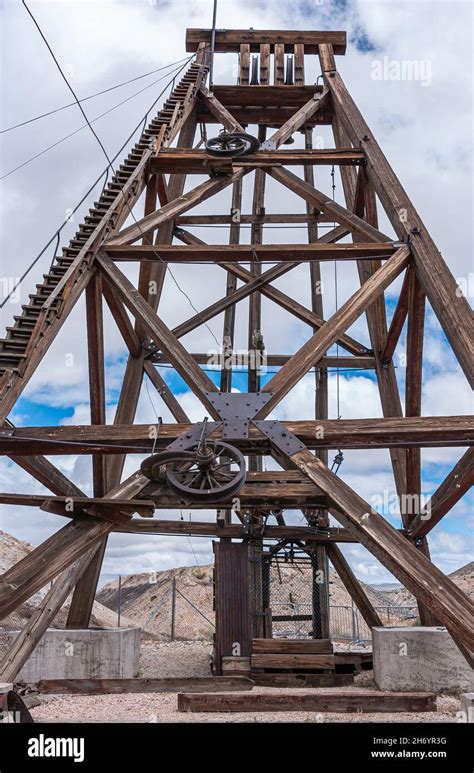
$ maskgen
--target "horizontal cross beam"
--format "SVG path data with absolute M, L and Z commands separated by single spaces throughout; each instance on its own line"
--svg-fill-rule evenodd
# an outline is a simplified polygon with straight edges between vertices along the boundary
M 323 448 L 346 449 L 405 447 L 434 447 L 465 446 L 474 442 L 474 416 L 415 417 L 294 421 L 282 422 L 286 429 L 294 434 L 311 449 Z M 34 427 L 20 427 L 10 430 L 10 435 L 0 434 L 0 454 L 24 457 L 41 453 L 51 455 L 71 453 L 78 454 L 107 453 L 147 453 L 155 443 L 156 449 L 163 449 L 183 433 L 192 429 L 193 425 L 185 423 L 162 423 L 157 439 L 150 439 L 150 424 Z M 249 441 L 232 441 L 240 447 L 266 452 L 267 441 L 251 423 L 249 430 Z M 218 428 L 212 433 L 211 438 L 222 438 L 222 428 Z

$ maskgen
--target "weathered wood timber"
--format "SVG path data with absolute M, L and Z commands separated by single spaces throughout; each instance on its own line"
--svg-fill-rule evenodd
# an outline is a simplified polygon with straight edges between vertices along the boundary
M 208 695 L 179 693 L 178 698 L 178 711 L 183 712 L 267 712 L 310 711 L 343 713 L 354 712 L 379 712 L 383 713 L 398 712 L 436 712 L 435 693 L 412 693 L 380 692 L 368 690 L 352 690 L 348 692 L 325 692 L 321 690 L 317 692 L 279 695 L 255 694 L 216 694 Z

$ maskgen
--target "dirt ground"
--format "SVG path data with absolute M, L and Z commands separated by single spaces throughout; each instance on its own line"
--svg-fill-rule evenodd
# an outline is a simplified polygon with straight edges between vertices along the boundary
M 38 721 L 104 722 L 143 722 L 147 723 L 178 722 L 327 722 L 456 722 L 456 713 L 459 709 L 459 699 L 454 696 L 438 696 L 436 712 L 414 714 L 410 713 L 330 713 L 306 712 L 210 713 L 177 713 L 177 693 L 148 694 L 85 696 L 40 696 L 41 705 L 31 709 L 32 717 Z M 139 677 L 201 677 L 211 675 L 209 663 L 211 647 L 208 642 L 143 642 L 142 647 Z M 374 689 L 372 674 L 369 670 L 357 676 L 353 687 L 339 687 L 331 688 L 334 692 L 356 689 Z M 281 693 L 282 689 L 254 687 L 253 693 Z M 284 689 L 285 694 L 304 692 L 298 689 Z

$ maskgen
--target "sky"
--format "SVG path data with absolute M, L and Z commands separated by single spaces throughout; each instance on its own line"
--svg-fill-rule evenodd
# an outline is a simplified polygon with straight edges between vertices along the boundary
M 336 58 L 339 71 L 458 281 L 474 294 L 472 211 L 472 4 L 468 2 L 405 2 L 301 0 L 279 4 L 262 0 L 218 1 L 217 28 L 336 29 L 348 31 L 347 56 Z M 162 70 L 84 102 L 84 107 L 109 155 L 115 155 L 186 58 L 185 27 L 210 27 L 212 4 L 209 0 L 41 2 L 29 3 L 75 91 L 82 98 L 153 71 Z M 0 135 L 0 222 L 2 291 L 23 273 L 106 166 L 105 158 L 76 106 Z M 0 102 L 2 130 L 71 102 L 71 96 L 21 2 L 0 3 L 2 19 Z M 84 303 L 79 301 L 10 417 L 17 425 L 89 424 Z M 112 535 L 107 549 L 102 580 L 116 575 L 212 562 L 212 545 L 209 539 Z M 429 306 L 425 330 L 422 415 L 452 415 L 472 413 L 472 393 Z M 168 274 L 159 314 L 171 328 L 220 297 L 226 282 L 220 267 L 174 267 L 179 288 Z M 430 534 L 431 559 L 447 573 L 472 560 L 472 498 L 465 496 Z M 330 418 L 380 417 L 381 409 L 373 374 L 361 371 L 330 374 Z M 388 451 L 345 451 L 340 476 L 367 500 L 394 489 Z M 294 352 L 307 340 L 308 327 L 263 298 L 262 331 L 268 353 Z M 0 506 L 0 528 L 36 546 L 65 523 L 61 518 L 32 508 L 4 506 Z M 112 421 L 126 361 L 124 344 L 106 309 L 106 376 L 108 421 Z M 431 495 L 464 451 L 460 449 L 423 449 L 423 494 Z M 275 418 L 296 419 L 314 416 L 314 378 L 310 373 L 275 410 Z M 342 547 L 358 576 L 366 582 L 383 582 L 393 578 L 361 545 Z M 21 285 L 21 292 L 1 309 L 2 326 L 9 325 L 54 256 L 53 243 Z M 0 491 L 47 493 L 13 462 L 0 460 Z M 90 492 L 90 458 L 83 456 L 55 457 L 51 460 L 85 491 Z M 182 339 L 191 352 L 215 349 L 222 336 L 222 317 Z M 143 423 L 171 417 L 150 383 L 142 390 L 136 420 Z M 304 204 L 274 181 L 267 180 L 267 211 L 304 212 Z M 161 372 L 194 421 L 203 420 L 203 409 L 180 378 L 164 367 Z M 300 267 L 274 283 L 309 306 L 308 267 Z M 344 263 L 337 271 L 337 305 L 354 293 L 358 282 L 354 263 Z M 217 55 L 213 75 L 216 83 L 236 83 L 236 55 Z M 336 310 L 334 264 L 322 264 L 326 318 Z M 98 185 L 62 232 L 61 243 L 65 244 L 101 190 Z M 228 189 L 196 209 L 194 213 L 227 212 L 231 203 Z M 305 235 L 298 229 L 265 230 L 264 242 L 297 242 Z M 246 347 L 248 305 L 238 304 L 236 349 Z M 203 228 L 194 230 L 204 240 L 216 244 L 227 241 L 226 230 Z M 405 332 L 395 354 L 397 379 L 404 390 Z M 316 186 L 331 194 L 330 168 L 316 167 Z M 362 317 L 350 328 L 350 334 L 368 344 L 367 325 Z M 401 279 L 385 293 L 389 320 L 396 303 Z M 306 58 L 306 82 L 315 81 L 319 72 L 316 57 Z M 250 212 L 253 180 L 249 174 L 244 185 L 244 210 Z M 332 146 L 328 127 L 318 127 L 314 137 L 326 147 Z M 142 457 L 127 458 L 126 473 L 132 473 Z M 335 199 L 343 203 L 339 174 L 335 175 Z M 379 227 L 391 235 L 391 227 L 382 213 Z M 416 78 L 407 78 L 407 63 L 414 63 Z M 138 268 L 128 266 L 124 271 L 135 281 Z M 301 516 L 294 512 L 287 521 L 299 524 Z M 399 516 L 391 514 L 388 520 L 399 527 Z M 193 176 L 187 187 L 195 186 L 201 178 Z M 242 376 L 233 385 L 244 390 Z M 214 518 L 211 512 L 193 518 Z

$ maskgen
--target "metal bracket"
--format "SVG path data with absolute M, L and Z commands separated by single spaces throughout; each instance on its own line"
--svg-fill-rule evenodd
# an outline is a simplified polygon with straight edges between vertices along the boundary
M 281 422 L 275 421 L 254 420 L 252 423 L 265 435 L 277 449 L 287 456 L 291 456 L 300 451 L 306 449 L 305 444 L 298 440 L 295 435 L 287 430 Z
M 184 432 L 167 446 L 165 450 L 168 451 L 181 451 L 186 450 L 198 442 L 201 436 L 203 426 L 203 422 L 197 422 L 191 429 Z M 204 437 L 207 437 L 221 426 L 223 422 L 207 422 L 204 432 Z
M 269 139 L 260 144 L 260 151 L 272 151 L 277 149 L 277 146 L 275 140 L 273 140 Z
M 269 392 L 243 393 L 205 392 L 205 394 L 218 413 L 221 418 L 225 420 L 251 420 L 266 404 L 270 399 L 273 394 Z
M 234 393 L 206 392 L 207 397 L 219 415 L 224 420 L 223 435 L 223 439 L 247 439 L 249 435 L 249 422 L 265 405 L 271 397 L 271 393 L 267 392 L 245 393 Z

